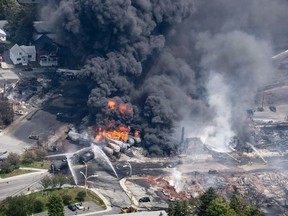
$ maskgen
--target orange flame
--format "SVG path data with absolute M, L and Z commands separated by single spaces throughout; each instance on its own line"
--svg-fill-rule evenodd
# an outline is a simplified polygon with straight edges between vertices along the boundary
M 137 131 L 134 132 L 134 136 L 138 138 L 140 137 L 140 131 L 135 130 Z
M 128 138 L 128 136 L 130 129 L 128 127 L 124 126 L 119 126 L 116 130 L 110 131 L 106 131 L 101 128 L 98 129 L 98 132 L 95 138 L 95 140 L 99 141 L 103 139 L 106 137 L 116 140 L 121 140 L 125 142 L 127 142 Z
M 130 105 L 120 104 L 119 107 L 119 112 L 122 114 L 129 114 L 133 112 L 133 110 L 131 106 Z
M 114 100 L 110 99 L 108 102 L 108 107 L 111 111 L 112 110 L 116 108 L 116 102 Z

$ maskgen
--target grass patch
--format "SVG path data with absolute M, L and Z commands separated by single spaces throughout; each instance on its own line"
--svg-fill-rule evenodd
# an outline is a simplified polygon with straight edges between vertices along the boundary
M 47 206 L 48 200 L 50 195 L 55 194 L 59 194 L 61 197 L 65 195 L 69 195 L 73 198 L 72 199 L 70 203 L 71 204 L 78 202 L 75 198 L 80 191 L 84 191 L 85 193 L 85 189 L 81 188 L 66 188 L 64 189 L 51 189 L 34 193 L 29 195 L 30 196 L 31 196 L 35 199 L 40 200 L 44 203 L 44 207 L 45 206 L 43 211 L 47 211 L 48 210 Z M 89 190 L 87 191 L 87 195 L 85 198 L 84 202 L 87 201 L 91 201 L 98 205 L 99 206 L 104 209 L 106 209 L 106 207 L 104 203 L 96 194 Z
M 15 176 L 29 173 L 36 172 L 38 171 L 31 170 L 27 170 L 17 169 L 9 173 L 5 174 L 0 174 L 1 179 L 2 178 L 6 178 Z
M 27 164 L 21 164 L 21 167 L 34 168 L 45 169 L 49 169 L 51 162 L 52 161 L 46 160 L 42 161 L 34 161 L 33 163 Z

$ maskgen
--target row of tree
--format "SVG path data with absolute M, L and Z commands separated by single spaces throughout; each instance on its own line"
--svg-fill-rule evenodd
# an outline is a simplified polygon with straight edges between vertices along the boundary
M 24 216 L 31 215 L 34 213 L 38 213 L 43 211 L 45 205 L 43 201 L 32 196 L 18 195 L 20 196 L 10 197 L 6 198 L 5 200 L 1 202 L 0 207 L 0 216 L 4 215 L 15 216 Z M 48 206 L 48 214 L 51 216 L 64 216 L 64 207 L 63 200 L 61 196 L 57 194 L 51 194 L 48 199 L 47 208 Z
M 218 195 L 214 188 L 211 187 L 203 193 L 198 199 L 192 199 L 188 201 L 184 201 L 174 202 L 169 204 L 168 213 L 169 216 L 183 216 L 194 215 L 217 216 L 260 216 L 264 215 L 262 211 L 258 209 L 255 205 L 250 205 L 242 199 L 239 193 L 235 187 L 230 201 L 226 201 L 222 196 Z
M 44 190 L 58 188 L 63 188 L 61 187 L 65 184 L 68 184 L 73 185 L 74 183 L 74 181 L 72 177 L 70 177 L 68 178 L 61 174 L 54 174 L 56 175 L 49 176 L 45 176 L 40 180 L 40 184 L 41 184 Z
M 20 155 L 16 153 L 9 153 L 6 160 L 0 162 L 0 173 L 9 173 L 13 171 L 14 170 L 19 168 L 21 164 L 29 164 L 34 162 L 35 161 L 39 161 L 43 160 L 47 153 L 45 151 L 36 149 L 36 150 L 31 151 L 27 151 Z

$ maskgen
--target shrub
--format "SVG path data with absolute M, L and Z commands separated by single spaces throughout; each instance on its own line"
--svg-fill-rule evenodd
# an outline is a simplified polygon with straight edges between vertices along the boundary
M 69 205 L 71 200 L 72 200 L 72 197 L 70 195 L 66 194 L 65 193 L 62 197 L 62 198 L 64 205 Z
M 86 196 L 86 192 L 85 191 L 82 191 L 78 192 L 78 193 L 76 197 L 76 201 L 77 200 L 80 202 L 84 201 Z
M 35 200 L 33 204 L 33 209 L 35 213 L 38 213 L 43 211 L 44 207 L 44 203 L 40 200 Z
M 27 151 L 23 153 L 22 158 L 22 163 L 26 164 L 30 164 L 34 162 L 35 158 L 35 156 L 33 152 L 31 151 Z
M 35 160 L 38 161 L 40 161 L 44 159 L 47 154 L 47 152 L 43 150 L 36 149 L 34 152 L 35 156 Z

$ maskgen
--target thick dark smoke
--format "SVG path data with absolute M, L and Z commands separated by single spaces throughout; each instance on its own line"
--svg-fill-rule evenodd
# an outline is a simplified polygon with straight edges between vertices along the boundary
M 112 120 L 118 125 L 124 124 L 141 131 L 143 142 L 151 154 L 167 154 L 175 152 L 180 140 L 174 133 L 184 124 L 190 135 L 199 136 L 208 141 L 222 143 L 227 137 L 237 135 L 245 142 L 249 140 L 249 131 L 243 130 L 243 114 L 247 108 L 253 107 L 255 93 L 268 80 L 273 71 L 271 64 L 272 51 L 286 43 L 287 30 L 282 26 L 288 19 L 288 3 L 284 0 L 245 0 L 241 1 L 221 0 L 217 1 L 205 0 L 115 0 L 111 1 L 93 0 L 53 0 L 42 8 L 42 17 L 55 28 L 58 42 L 71 48 L 74 54 L 82 57 L 86 62 L 81 75 L 91 77 L 95 83 L 95 87 L 91 92 L 88 103 L 93 121 L 100 127 Z M 127 104 L 133 108 L 133 113 L 120 113 L 116 110 L 110 110 L 107 104 L 112 97 L 120 104 Z

